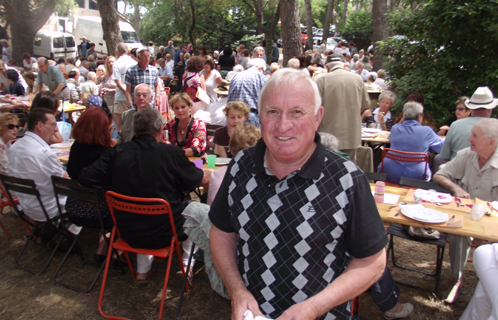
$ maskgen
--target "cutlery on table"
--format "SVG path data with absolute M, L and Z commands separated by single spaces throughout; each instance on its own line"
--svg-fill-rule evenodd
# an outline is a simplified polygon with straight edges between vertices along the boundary
M 407 203 L 403 201 L 399 202 L 399 203 L 400 204 L 391 206 L 390 205 L 389 209 L 392 209 L 399 206 L 400 205 L 406 205 Z
M 401 208 L 394 216 L 394 217 L 398 217 L 400 215 L 401 211 Z
M 447 225 L 452 224 L 455 218 L 455 216 L 454 214 L 448 222 Z

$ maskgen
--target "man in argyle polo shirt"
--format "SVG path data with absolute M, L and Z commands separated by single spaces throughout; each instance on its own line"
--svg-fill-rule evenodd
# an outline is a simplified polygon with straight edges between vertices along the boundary
M 241 151 L 232 161 L 209 214 L 212 225 L 210 240 L 213 261 L 220 274 L 232 301 L 232 319 L 242 320 L 245 311 L 250 310 L 254 316 L 265 315 L 274 319 L 349 319 L 351 312 L 349 301 L 369 288 L 383 273 L 386 260 L 384 248 L 387 243 L 387 236 L 373 199 L 366 177 L 352 162 L 325 148 L 316 132 L 323 115 L 318 87 L 308 76 L 297 70 L 283 69 L 276 72 L 261 90 L 258 103 L 258 112 L 261 120 L 262 138 L 256 146 Z

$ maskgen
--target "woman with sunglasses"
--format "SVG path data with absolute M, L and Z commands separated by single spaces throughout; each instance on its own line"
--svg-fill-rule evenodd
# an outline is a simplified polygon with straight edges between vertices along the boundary
M 7 174 L 8 160 L 8 150 L 11 145 L 11 141 L 17 137 L 17 133 L 19 128 L 19 124 L 17 116 L 13 114 L 9 113 L 2 113 L 0 116 L 0 174 Z
M 462 96 L 456 101 L 455 106 L 456 106 L 455 115 L 447 119 L 447 120 L 437 133 L 440 136 L 446 136 L 448 130 L 452 123 L 457 120 L 469 117 L 470 115 L 470 111 L 471 110 L 466 107 L 465 102 L 469 98 L 466 96 Z

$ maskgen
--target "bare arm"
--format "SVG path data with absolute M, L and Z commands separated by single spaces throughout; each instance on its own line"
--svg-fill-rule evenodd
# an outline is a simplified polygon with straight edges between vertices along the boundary
M 126 85 L 126 98 L 129 106 L 133 106 L 131 94 L 131 85 Z
M 154 106 L 157 107 L 160 105 L 161 86 L 160 85 L 158 81 L 155 86 L 155 97 Z
M 215 149 L 215 153 L 220 157 L 227 157 L 227 154 L 224 146 L 216 145 Z
M 247 310 L 251 310 L 254 316 L 263 315 L 260 310 L 258 304 L 253 296 L 247 289 L 243 281 L 237 266 L 237 255 L 236 251 L 237 239 L 237 233 L 227 233 L 213 226 L 210 232 L 210 245 L 213 263 L 221 277 L 231 299 L 232 311 L 231 320 L 243 320 L 243 313 Z
M 217 79 L 216 77 L 216 82 L 219 86 L 220 85 L 222 81 L 222 77 L 218 77 Z
M 59 94 L 63 89 L 65 86 L 65 84 L 63 83 L 59 83 L 57 87 L 54 91 L 55 96 L 56 95 L 60 95 Z
M 368 289 L 374 283 L 379 279 L 383 272 L 386 264 L 385 249 L 369 257 L 359 259 L 353 258 L 343 273 L 328 286 L 316 295 L 287 309 L 277 320 L 291 319 L 308 320 L 312 320 L 324 314 L 335 307 L 359 295 Z
M 457 197 L 470 199 L 471 198 L 469 193 L 468 193 L 459 186 L 453 182 L 448 178 L 440 174 L 435 174 L 432 181 L 452 191 L 455 197 L 456 196 Z
M 126 94 L 126 88 L 123 84 L 121 80 L 115 80 L 116 86 L 116 87 L 124 93 Z
M 205 79 L 204 75 L 202 75 L 200 76 L 201 88 L 205 91 L 206 91 L 205 80 Z
M 211 175 L 214 170 L 212 169 L 205 169 L 203 170 L 204 174 L 203 178 L 200 184 L 200 186 L 208 185 L 210 181 Z

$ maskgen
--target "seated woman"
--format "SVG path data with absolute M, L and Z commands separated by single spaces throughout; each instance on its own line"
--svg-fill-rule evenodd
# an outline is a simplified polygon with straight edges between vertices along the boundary
M 25 90 L 23 86 L 19 81 L 19 74 L 17 71 L 13 70 L 7 70 L 7 78 L 8 80 L 11 84 L 9 90 L 9 95 L 14 96 L 12 95 L 20 96 L 24 96 L 25 92 Z
M 430 148 L 439 154 L 441 150 L 444 140 L 437 136 L 435 132 L 429 127 L 420 125 L 423 121 L 423 107 L 419 103 L 413 102 L 407 102 L 403 109 L 403 115 L 404 119 L 403 123 L 397 124 L 393 126 L 389 138 L 392 149 L 409 152 L 422 152 L 427 154 Z M 422 180 L 424 179 L 424 172 L 426 172 L 425 177 L 428 181 L 431 177 L 431 171 L 427 163 L 418 163 L 400 162 L 386 158 L 384 161 L 384 167 L 383 172 L 387 174 L 387 181 L 398 183 L 401 176 L 405 177 Z M 380 163 L 377 171 L 381 172 L 382 163 Z
M 183 149 L 187 157 L 199 157 L 204 154 L 206 147 L 206 125 L 200 120 L 192 118 L 192 101 L 187 93 L 177 93 L 168 101 L 173 110 L 176 117 L 167 123 L 167 127 L 169 134 L 169 141 L 173 144 Z
M 440 136 L 446 136 L 448 130 L 452 123 L 457 120 L 469 117 L 471 112 L 470 111 L 465 104 L 465 101 L 469 99 L 468 98 L 467 96 L 463 96 L 459 98 L 458 99 L 455 104 L 456 108 L 455 113 L 456 116 L 451 117 L 447 119 L 447 120 L 444 124 L 439 130 L 437 134 Z
M 110 135 L 110 129 L 112 125 L 112 115 L 107 113 L 103 108 L 95 107 L 91 107 L 80 116 L 72 131 L 72 135 L 75 140 L 71 147 L 67 167 L 67 173 L 72 180 L 77 180 L 82 170 L 99 159 L 102 154 L 114 144 Z M 96 204 L 72 198 L 68 198 L 65 208 L 70 220 L 77 225 L 94 229 L 100 229 L 100 222 L 95 205 Z M 112 228 L 112 221 L 104 195 L 106 190 L 100 190 L 100 208 L 106 229 Z M 94 260 L 97 263 L 104 261 L 106 256 L 106 244 L 102 236 Z
M 52 110 L 54 115 L 58 121 L 62 119 L 60 116 L 58 117 L 59 112 L 58 110 L 60 106 L 60 101 L 56 95 L 52 92 L 48 91 L 43 91 L 38 93 L 34 99 L 32 103 L 31 110 L 38 108 L 46 108 Z M 56 131 L 52 137 L 50 142 L 51 144 L 55 143 L 59 143 L 63 142 L 63 138 L 59 131 Z
M 227 104 L 224 110 L 225 115 L 228 121 L 228 125 L 222 128 L 218 128 L 215 132 L 213 141 L 216 145 L 215 152 L 218 156 L 223 157 L 227 157 L 231 158 L 232 154 L 229 148 L 229 142 L 235 128 L 243 124 L 247 121 L 249 117 L 250 107 L 245 103 L 241 101 L 232 101 Z
M 13 114 L 9 113 L 2 113 L 0 116 L 0 174 L 7 174 L 8 162 L 8 150 L 11 145 L 11 141 L 17 137 L 17 133 L 19 129 L 19 124 L 17 116 Z
M 261 137 L 261 132 L 259 128 L 255 126 L 247 124 L 242 124 L 233 129 L 233 133 L 231 136 L 229 145 L 234 157 L 239 151 L 241 151 L 256 144 Z M 228 166 L 225 166 L 212 172 L 211 177 L 207 201 L 207 205 L 211 205 L 218 191 Z
M 362 118 L 362 122 L 368 125 L 375 123 L 380 123 L 383 131 L 390 131 L 393 124 L 394 117 L 390 111 L 390 109 L 394 104 L 396 100 L 396 95 L 391 91 L 383 91 L 379 96 L 379 107 L 375 109 L 368 109 L 364 110 L 361 116 Z

